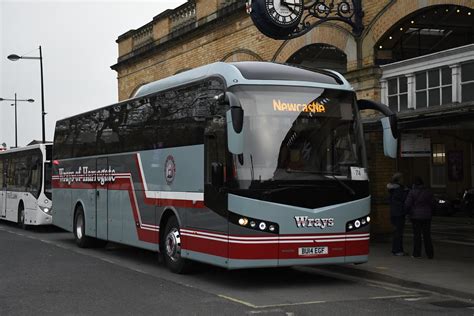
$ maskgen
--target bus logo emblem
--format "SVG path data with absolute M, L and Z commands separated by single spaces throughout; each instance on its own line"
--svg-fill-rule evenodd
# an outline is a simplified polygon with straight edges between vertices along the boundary
M 321 229 L 334 226 L 334 218 L 310 218 L 307 216 L 296 216 L 294 217 L 296 224 L 297 228 L 314 227 L 318 227 Z
M 175 177 L 176 171 L 176 167 L 175 162 L 173 156 L 169 155 L 166 159 L 165 164 L 165 179 L 167 184 L 169 185 L 173 183 Z

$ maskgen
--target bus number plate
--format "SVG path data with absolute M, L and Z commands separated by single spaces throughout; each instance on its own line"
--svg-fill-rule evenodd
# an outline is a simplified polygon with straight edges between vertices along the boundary
M 328 247 L 300 247 L 302 248 L 298 248 L 298 252 L 299 256 L 313 256 L 324 255 L 328 254 Z

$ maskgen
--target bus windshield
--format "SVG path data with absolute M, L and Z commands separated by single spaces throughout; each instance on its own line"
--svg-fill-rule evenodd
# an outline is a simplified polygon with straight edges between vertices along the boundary
M 353 92 L 309 87 L 269 86 L 238 86 L 233 88 L 233 92 L 238 96 L 244 110 L 244 154 L 233 157 L 238 180 L 246 182 L 274 180 L 302 180 L 351 179 L 351 173 L 356 169 L 365 173 L 366 161 L 360 122 Z

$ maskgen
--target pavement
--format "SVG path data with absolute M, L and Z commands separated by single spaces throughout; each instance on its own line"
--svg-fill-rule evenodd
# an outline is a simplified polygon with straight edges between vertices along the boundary
M 407 256 L 400 257 L 391 255 L 391 236 L 372 236 L 368 263 L 357 265 L 335 266 L 330 268 L 336 271 L 386 282 L 398 284 L 402 286 L 417 288 L 462 298 L 474 301 L 474 220 L 470 218 L 450 218 L 434 217 L 432 223 L 432 236 L 435 255 L 434 259 L 428 259 L 425 254 L 422 259 L 411 258 L 413 236 L 411 226 L 407 221 L 404 238 L 405 251 L 409 252 Z

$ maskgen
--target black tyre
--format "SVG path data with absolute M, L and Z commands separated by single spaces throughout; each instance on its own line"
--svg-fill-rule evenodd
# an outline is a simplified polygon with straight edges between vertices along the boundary
M 94 239 L 85 235 L 86 222 L 85 219 L 84 212 L 82 206 L 78 206 L 78 207 L 75 214 L 74 220 L 74 224 L 73 229 L 76 243 L 79 247 L 84 248 L 88 248 L 93 246 L 94 244 Z
M 25 215 L 25 211 L 23 203 L 20 203 L 18 210 L 18 226 L 23 229 L 26 230 L 28 227 L 27 223 L 26 225 Z
M 165 264 L 173 273 L 183 274 L 191 272 L 191 262 L 188 260 L 181 257 L 181 241 L 180 230 L 179 225 L 177 219 L 173 215 L 168 221 L 166 225 L 165 231 L 164 238 L 161 243 L 161 247 Z

